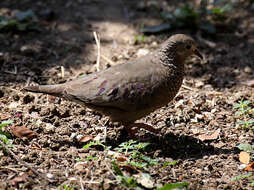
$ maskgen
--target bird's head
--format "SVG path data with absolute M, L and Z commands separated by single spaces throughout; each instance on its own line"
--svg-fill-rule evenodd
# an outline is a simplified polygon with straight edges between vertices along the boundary
M 170 59 L 174 59 L 178 60 L 185 61 L 189 56 L 194 55 L 200 58 L 200 59 L 204 59 L 202 55 L 197 48 L 195 41 L 190 37 L 186 35 L 182 34 L 178 34 L 171 36 L 162 46 L 162 51 L 167 54 L 167 55 Z

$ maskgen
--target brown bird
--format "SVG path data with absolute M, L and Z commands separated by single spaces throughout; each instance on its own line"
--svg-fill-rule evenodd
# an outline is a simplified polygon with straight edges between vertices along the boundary
M 167 104 L 174 98 L 182 84 L 184 73 L 184 63 L 187 58 L 192 55 L 196 55 L 202 60 L 202 56 L 198 50 L 193 39 L 183 34 L 177 34 L 172 36 L 162 44 L 161 48 L 154 52 L 135 60 L 98 72 L 89 75 L 63 84 L 49 85 L 30 86 L 23 88 L 28 91 L 43 93 L 65 98 L 65 99 L 76 102 L 84 106 L 97 111 L 105 115 L 110 117 L 112 121 L 122 123 L 130 134 L 133 135 L 132 127 L 143 128 L 152 132 L 157 132 L 154 128 L 147 125 L 134 122 L 161 107 Z

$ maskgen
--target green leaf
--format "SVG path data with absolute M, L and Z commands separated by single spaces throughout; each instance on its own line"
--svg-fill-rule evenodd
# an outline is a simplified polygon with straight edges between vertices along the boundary
M 123 176 L 123 174 L 120 168 L 115 161 L 112 161 L 112 165 L 114 170 L 117 176 L 118 175 Z
M 3 121 L 0 125 L 0 129 L 2 129 L 2 127 L 4 127 L 8 125 L 13 123 L 13 121 L 11 120 L 7 120 Z
M 31 10 L 26 10 L 28 11 L 20 12 L 16 13 L 15 16 L 16 17 L 18 21 L 28 21 L 28 20 L 33 18 L 36 17 L 34 12 Z
M 8 140 L 9 141 L 7 137 L 4 135 L 0 134 L 0 140 L 4 142 L 6 144 L 8 144 Z
M 238 145 L 237 148 L 243 151 L 247 152 L 254 153 L 254 146 L 246 143 L 247 144 L 242 143 Z
M 177 183 L 166 184 L 162 187 L 157 189 L 160 190 L 172 190 L 176 188 L 181 188 L 186 187 L 190 184 L 187 182 L 181 182 Z
M 173 160 L 175 161 L 169 161 L 164 163 L 163 166 L 164 168 L 168 166 L 169 165 L 173 166 L 177 164 L 179 161 L 177 160 Z
M 249 173 L 248 174 L 244 174 L 240 175 L 237 176 L 232 178 L 232 181 L 234 181 L 242 179 L 251 177 L 253 174 Z
M 123 185 L 127 187 L 137 187 L 137 183 L 135 179 L 127 176 L 119 176 Z
M 146 167 L 147 165 L 148 164 L 144 162 L 140 162 L 132 161 L 128 163 L 130 164 L 130 165 L 136 168 L 140 168 L 141 169 Z
M 83 149 L 87 149 L 91 146 L 96 146 L 97 145 L 101 146 L 105 149 L 107 147 L 100 142 L 98 141 L 95 142 L 91 142 L 87 144 L 84 146 L 83 145 Z

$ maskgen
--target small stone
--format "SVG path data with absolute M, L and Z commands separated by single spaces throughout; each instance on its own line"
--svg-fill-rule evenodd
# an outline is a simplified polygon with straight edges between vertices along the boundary
M 21 104 L 18 102 L 13 102 L 9 104 L 8 108 L 12 109 L 16 108 Z
M 238 166 L 238 170 L 239 168 L 241 170 L 246 168 L 248 166 L 246 164 L 242 164 Z
M 200 175 L 202 172 L 202 170 L 200 169 L 196 169 L 195 172 L 196 174 Z
M 148 49 L 139 49 L 137 53 L 137 57 L 141 57 L 146 55 L 150 52 L 149 51 Z
M 29 46 L 25 45 L 21 47 L 20 50 L 21 52 L 27 55 L 29 54 L 33 54 L 34 52 L 32 48 Z
M 54 175 L 50 173 L 48 173 L 46 174 L 47 178 L 52 179 L 54 178 Z
M 244 72 L 247 73 L 252 73 L 252 69 L 248 66 L 247 65 L 244 69 Z
M 51 124 L 49 123 L 47 123 L 45 128 L 46 132 L 54 132 L 55 127 Z
M 204 82 L 202 81 L 197 81 L 199 82 L 195 83 L 195 87 L 200 88 L 203 86 L 204 86 Z

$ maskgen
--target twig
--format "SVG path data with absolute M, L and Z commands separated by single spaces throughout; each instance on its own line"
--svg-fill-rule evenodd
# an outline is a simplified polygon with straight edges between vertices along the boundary
M 31 170 L 32 170 L 32 172 L 40 177 L 45 180 L 49 182 L 53 182 L 53 180 L 48 179 L 46 176 L 40 173 L 34 168 L 29 165 L 18 157 L 18 156 L 13 153 L 11 149 L 9 149 L 0 139 L 0 143 L 3 148 L 12 155 L 12 156 L 16 161 L 20 163 L 24 166 Z
M 98 52 L 97 56 L 96 67 L 97 71 L 100 71 L 100 39 L 96 32 L 94 30 L 93 34 L 96 42 Z
M 109 171 L 114 177 L 116 179 L 117 179 L 116 175 L 114 173 L 107 163 L 106 162 L 108 161 L 106 161 L 104 162 Z
M 192 88 L 185 85 L 182 85 L 182 87 L 188 90 L 194 91 L 193 90 Z
M 84 190 L 84 187 L 82 178 L 80 176 L 80 180 L 81 190 Z
M 65 74 L 65 70 L 63 66 L 61 66 L 61 78 L 64 78 Z

